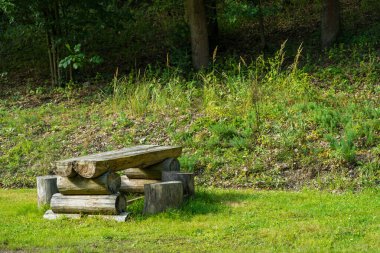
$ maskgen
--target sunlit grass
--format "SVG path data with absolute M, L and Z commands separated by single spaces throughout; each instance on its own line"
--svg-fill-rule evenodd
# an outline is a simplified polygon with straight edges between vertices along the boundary
M 188 202 L 180 210 L 172 210 L 155 216 L 145 217 L 140 215 L 143 206 L 139 202 L 130 208 L 132 212 L 131 219 L 125 223 L 120 223 L 91 218 L 85 218 L 81 220 L 65 220 L 48 221 L 42 219 L 43 211 L 36 209 L 36 190 L 0 190 L 0 197 L 0 250 L 48 251 L 53 252 L 59 251 L 70 252 L 84 251 L 97 252 L 111 251 L 116 252 L 134 251 L 163 252 L 225 251 L 250 252 L 254 251 L 309 252 L 376 252 L 380 246 L 380 196 L 378 191 L 370 190 L 357 194 L 347 193 L 338 195 L 324 192 L 309 191 L 295 192 L 237 190 L 198 189 L 196 198 Z

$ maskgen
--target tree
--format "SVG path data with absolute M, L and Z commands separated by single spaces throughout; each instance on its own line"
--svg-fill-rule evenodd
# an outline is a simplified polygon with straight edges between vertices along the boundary
M 208 28 L 208 32 L 209 46 L 212 52 L 216 47 L 217 47 L 219 38 L 219 30 L 217 16 L 217 1 L 215 0 L 210 0 L 206 1 L 206 13 Z
M 0 9 L 2 9 L 8 17 L 8 19 L 19 24 L 32 24 L 37 28 L 35 29 L 42 27 L 45 32 L 47 44 L 52 85 L 57 85 L 60 78 L 60 72 L 58 66 L 60 57 L 59 48 L 59 41 L 61 38 L 62 32 L 61 21 L 61 12 L 62 0 L 37 0 L 33 1 L 21 0 L 8 0 L 0 2 Z
M 192 57 L 193 67 L 198 70 L 202 68 L 207 66 L 209 61 L 209 46 L 207 26 L 207 21 L 206 17 L 204 0 L 186 0 L 185 5 L 185 10 L 188 22 L 190 29 L 191 37 Z
M 265 32 L 264 17 L 262 4 L 262 0 L 259 0 L 258 3 L 258 9 L 259 25 L 260 35 L 260 39 L 261 45 L 260 43 L 261 49 L 264 49 L 266 46 Z
M 321 25 L 321 37 L 322 47 L 325 48 L 331 46 L 336 40 L 339 32 L 340 26 L 340 13 L 339 0 L 324 0 L 322 12 Z

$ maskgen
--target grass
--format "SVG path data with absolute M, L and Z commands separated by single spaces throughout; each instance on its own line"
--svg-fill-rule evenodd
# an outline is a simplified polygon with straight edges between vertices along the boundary
M 302 47 L 292 55 L 287 51 L 285 43 L 277 53 L 269 57 L 260 56 L 249 64 L 243 58 L 215 61 L 211 68 L 197 73 L 184 73 L 175 68 L 155 69 L 151 66 L 144 71 L 131 71 L 128 76 L 120 76 L 116 73 L 111 83 L 99 89 L 94 79 L 84 86 L 72 83 L 65 88 L 32 87 L 23 92 L 12 90 L 0 101 L 0 168 L 0 187 L 35 187 L 35 176 L 52 173 L 51 162 L 60 159 L 119 148 L 137 144 L 182 145 L 185 151 L 181 159 L 183 170 L 195 172 L 198 176 L 197 183 L 206 186 L 237 187 L 249 187 L 269 189 L 298 189 L 305 187 L 333 190 L 357 190 L 379 186 L 380 168 L 380 140 L 379 59 L 376 52 L 377 44 L 364 41 L 335 47 L 325 52 L 320 59 L 303 58 Z
M 380 247 L 380 196 L 378 190 L 367 190 L 357 194 L 350 193 L 338 194 L 307 190 L 299 192 L 208 189 L 198 189 L 196 198 L 187 203 L 180 210 L 173 210 L 157 215 L 148 217 L 140 215 L 142 208 L 142 202 L 130 206 L 131 218 L 126 224 L 92 218 L 86 218 L 79 220 L 64 220 L 48 221 L 42 219 L 43 211 L 36 208 L 36 190 L 0 190 L 0 215 L 3 219 L 0 223 L 0 250 L 51 252 L 102 252 L 106 251 L 121 252 L 195 252 L 224 251 L 222 252 L 249 252 L 255 251 L 268 252 L 377 252 Z

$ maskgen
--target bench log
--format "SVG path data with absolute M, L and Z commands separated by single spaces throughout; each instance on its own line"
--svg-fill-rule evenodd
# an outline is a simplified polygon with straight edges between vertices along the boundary
M 55 162 L 55 170 L 58 175 L 65 176 L 63 172 L 71 171 L 74 170 L 83 177 L 88 178 L 94 178 L 99 176 L 108 171 L 117 171 L 129 168 L 144 168 L 161 162 L 167 158 L 175 158 L 181 155 L 182 149 L 183 148 L 176 146 L 141 145 L 133 147 L 119 150 L 100 153 L 61 161 Z
M 179 171 L 180 169 L 180 164 L 177 158 L 168 158 L 163 161 L 163 162 L 147 167 L 143 169 L 139 168 L 130 168 L 123 171 L 126 176 L 130 179 L 150 179 L 161 180 L 163 171 Z
M 99 177 L 91 179 L 84 178 L 78 175 L 78 176 L 72 178 L 66 177 L 58 177 L 57 182 L 58 189 L 61 194 L 66 195 L 99 195 L 114 194 L 118 192 L 120 188 L 121 184 L 121 180 L 120 176 L 113 172 L 109 172 L 104 174 Z
M 139 179 L 130 179 L 126 176 L 121 176 L 121 183 L 120 192 L 125 193 L 144 193 L 144 185 L 149 184 L 162 182 L 159 180 Z
M 52 196 L 51 202 L 51 208 L 54 213 L 74 213 L 97 214 L 118 214 L 125 211 L 126 205 L 126 199 L 123 195 L 119 194 L 111 195 L 64 195 L 57 193 Z

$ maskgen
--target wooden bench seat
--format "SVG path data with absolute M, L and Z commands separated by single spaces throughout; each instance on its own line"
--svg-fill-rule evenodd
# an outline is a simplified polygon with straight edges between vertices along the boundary
M 130 168 L 144 168 L 160 162 L 168 158 L 176 158 L 180 156 L 182 151 L 182 147 L 176 146 L 141 145 L 112 151 L 95 154 L 58 161 L 54 163 L 55 174 L 66 177 L 72 177 L 78 174 L 85 178 L 95 178 L 109 171 L 115 171 L 124 170 Z

